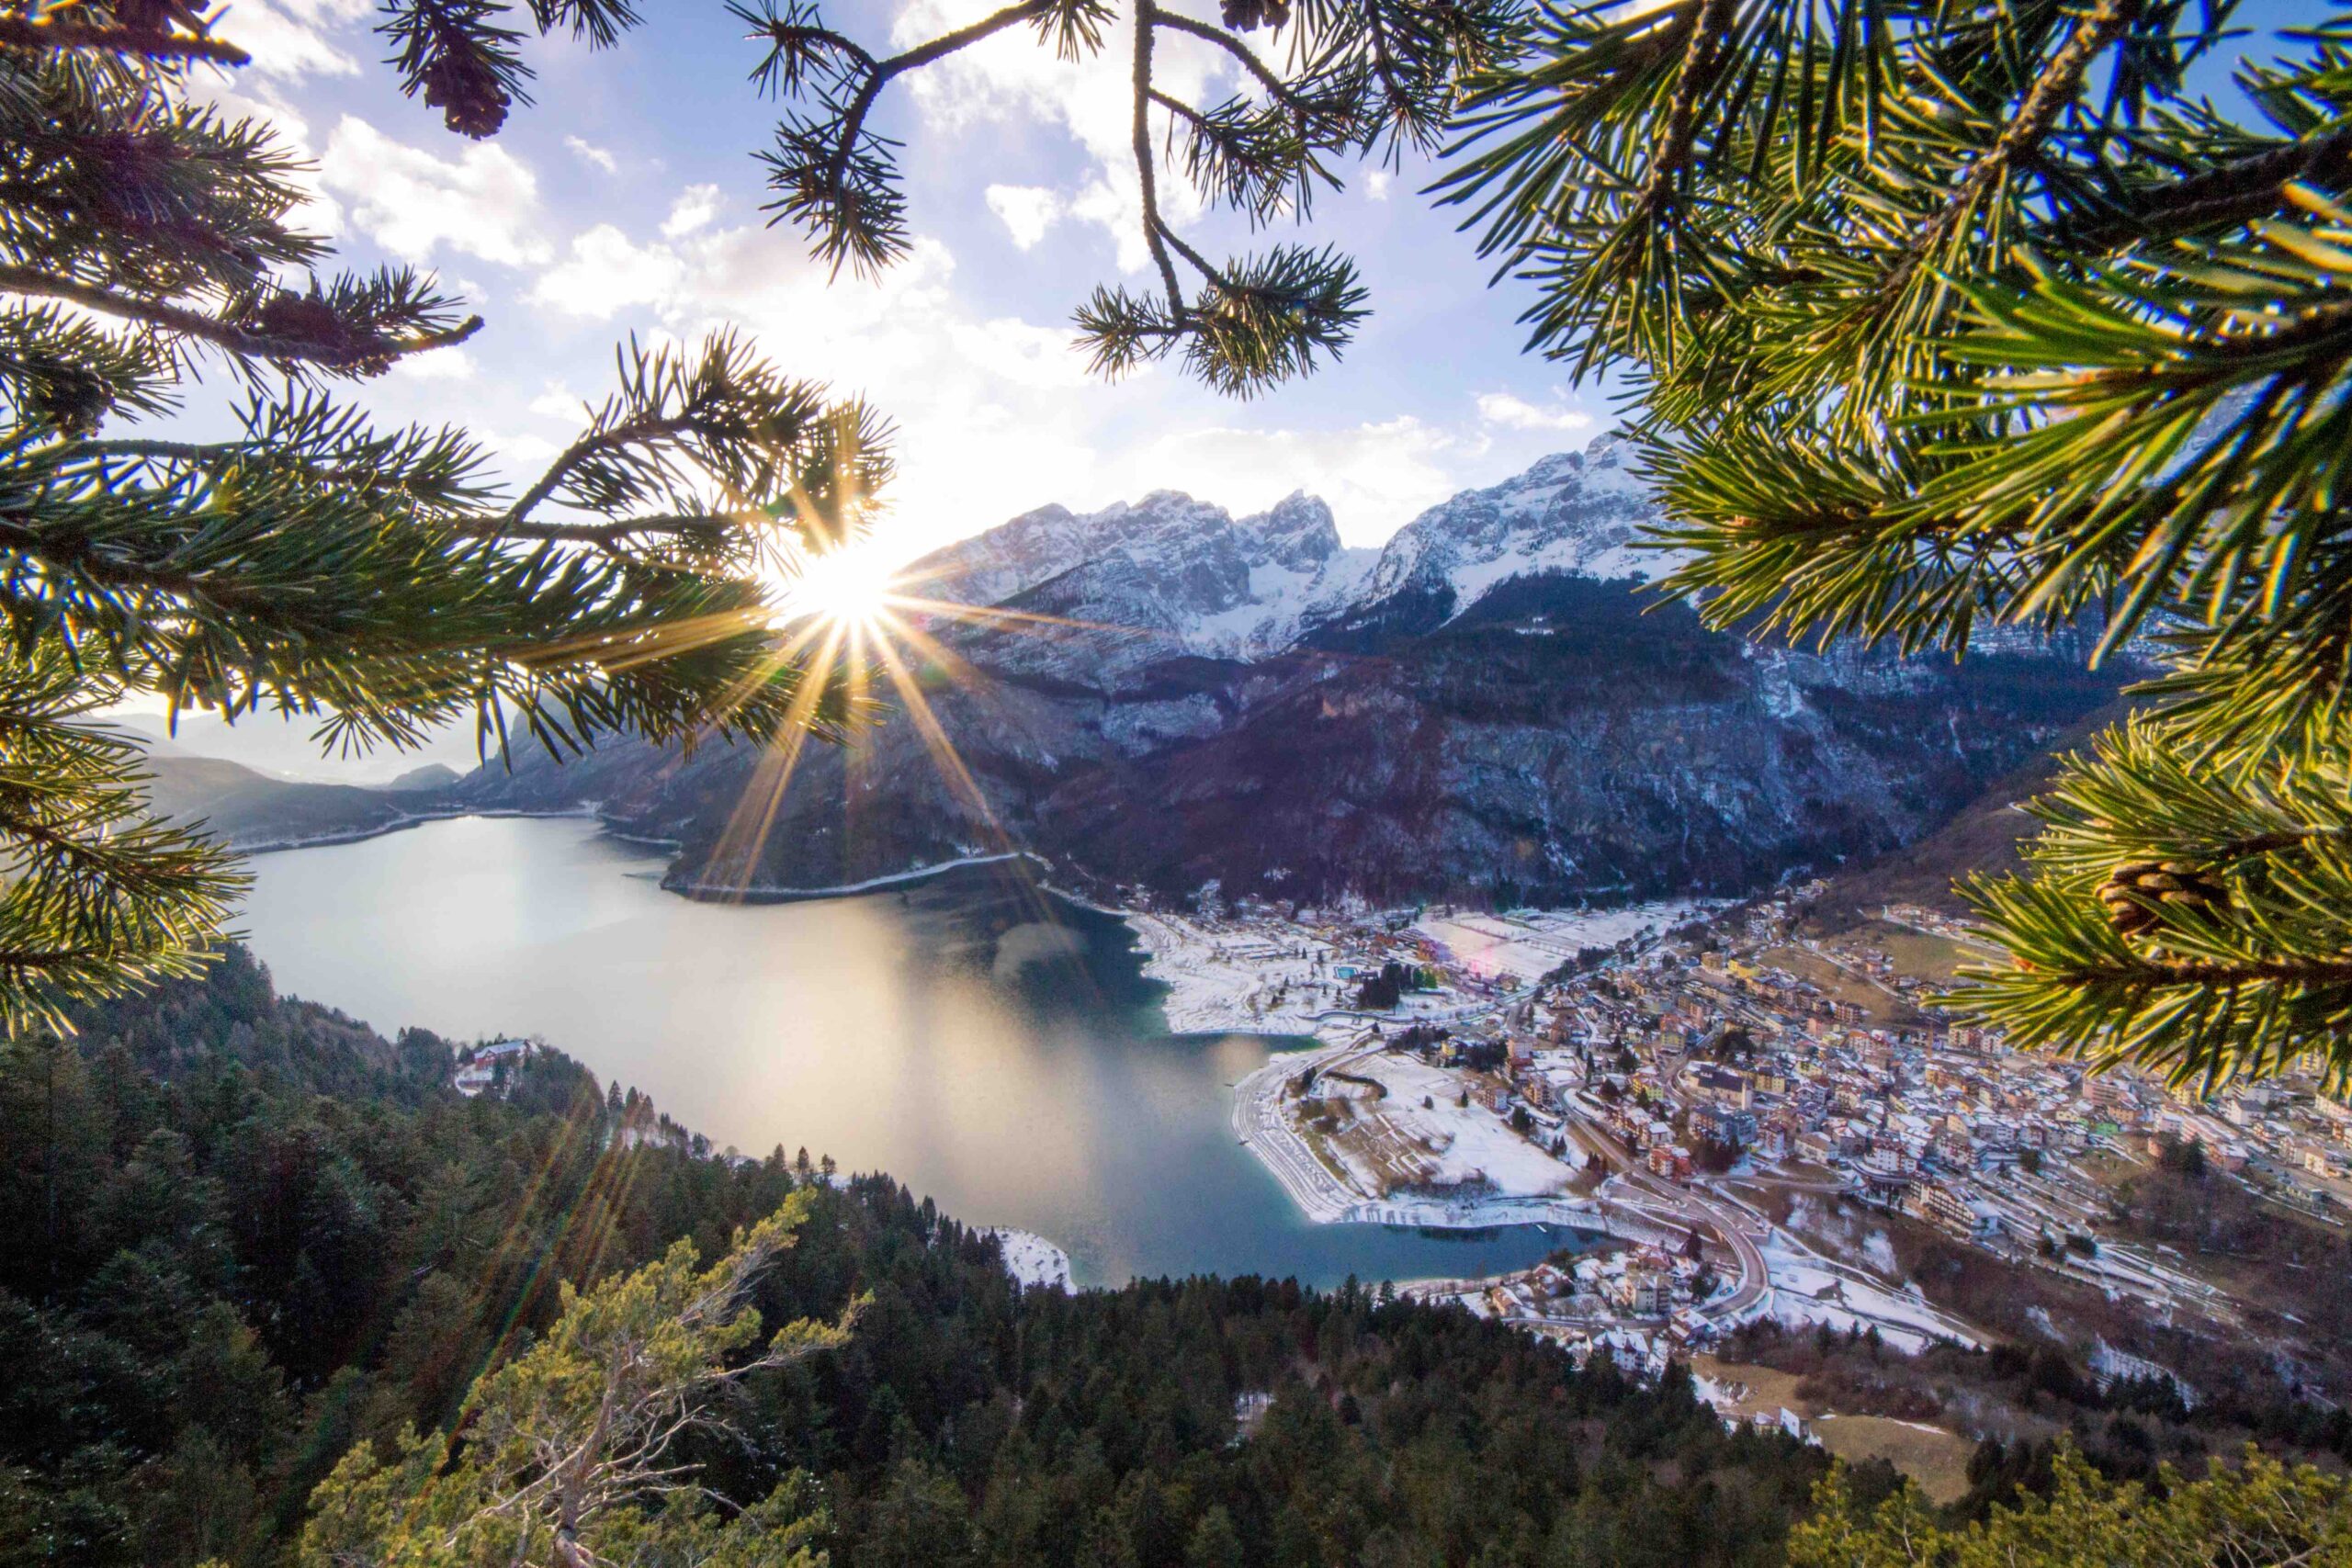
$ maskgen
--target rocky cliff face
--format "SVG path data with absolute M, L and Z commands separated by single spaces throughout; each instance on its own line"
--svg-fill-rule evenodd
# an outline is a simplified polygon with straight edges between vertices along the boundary
M 1173 491 L 1157 491 L 1136 502 L 1081 516 L 1057 506 L 1040 509 L 917 561 L 908 570 L 911 593 L 961 604 L 1051 604 L 1143 639 L 1160 656 L 1179 652 L 1246 660 L 1278 652 L 1295 643 L 1306 626 L 1340 613 L 1352 602 L 1379 552 L 1343 547 L 1326 503 L 1296 493 L 1265 513 L 1235 519 L 1223 509 Z
M 1431 509 L 1377 552 L 1343 547 L 1323 504 L 1303 495 L 1244 519 L 1170 491 L 1087 516 L 1046 507 L 917 563 L 915 593 L 1021 612 L 1023 619 L 932 620 L 956 667 L 927 692 L 957 762 L 944 767 L 918 725 L 897 715 L 847 748 L 811 747 L 781 793 L 775 761 L 752 747 L 704 747 L 692 756 L 618 747 L 561 769 L 533 762 L 469 780 L 466 793 L 484 806 L 598 802 L 619 826 L 680 840 L 679 886 L 832 886 L 1014 845 L 1038 852 L 1083 880 L 1322 898 L 1350 889 L 1379 899 L 1441 895 L 1537 900 L 1754 887 L 1798 863 L 1821 866 L 1915 840 L 2114 691 L 2072 659 L 2037 650 L 1938 662 L 1809 655 L 1704 631 L 1685 607 L 1658 607 L 1630 581 L 1664 564 L 1631 544 L 1655 510 L 1606 442 Z

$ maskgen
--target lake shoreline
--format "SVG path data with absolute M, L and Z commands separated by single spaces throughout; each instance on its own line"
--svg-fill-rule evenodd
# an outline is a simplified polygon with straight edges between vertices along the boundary
M 595 819 L 596 807 L 591 804 L 564 809 L 500 808 L 475 807 L 404 814 L 398 818 L 368 827 L 304 837 L 228 843 L 227 848 L 240 855 L 260 855 L 300 850 L 358 844 L 431 824 L 473 818 L 550 820 L 577 818 Z
M 695 902 L 773 905 L 843 897 L 917 885 L 959 870 L 1029 860 L 1044 865 L 1044 860 L 1027 852 L 1013 851 L 964 857 L 872 877 L 859 882 L 816 887 L 782 887 L 772 885 L 673 881 L 665 876 L 662 884 L 663 890 Z

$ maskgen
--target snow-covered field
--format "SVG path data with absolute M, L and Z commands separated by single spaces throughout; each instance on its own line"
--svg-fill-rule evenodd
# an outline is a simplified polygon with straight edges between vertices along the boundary
M 1380 1083 L 1387 1091 L 1385 1099 L 1364 1108 L 1428 1152 L 1430 1183 L 1447 1186 L 1483 1181 L 1502 1197 L 1552 1196 L 1563 1190 L 1576 1169 L 1511 1130 L 1502 1118 L 1483 1104 L 1460 1105 L 1461 1078 L 1414 1055 L 1376 1052 L 1350 1058 L 1340 1066 L 1347 1073 Z M 1366 1197 L 1389 1196 L 1377 1173 L 1351 1158 L 1350 1168 Z
M 1007 1271 L 1023 1287 L 1057 1289 L 1067 1292 L 1073 1288 L 1071 1263 L 1065 1250 L 1034 1233 L 1000 1226 L 991 1232 L 1001 1242 Z
M 1216 931 L 1172 913 L 1130 912 L 1125 918 L 1146 953 L 1145 976 L 1170 987 L 1162 1005 L 1170 1031 L 1181 1033 L 1240 1032 L 1312 1035 L 1332 1041 L 1352 1038 L 1363 1027 L 1349 1020 L 1318 1018 L 1336 1008 L 1329 969 L 1335 959 L 1330 948 L 1303 930 L 1286 933 L 1279 940 L 1245 931 Z M 1326 968 L 1317 977 L 1314 964 L 1319 956 Z
M 1431 1108 L 1420 1107 L 1421 1088 L 1453 1082 L 1414 1058 L 1368 1054 L 1345 1043 L 1276 1057 L 1236 1085 L 1233 1123 L 1237 1134 L 1283 1187 L 1304 1214 L 1316 1223 L 1368 1223 L 1435 1228 L 1477 1228 L 1522 1224 L 1557 1224 L 1588 1230 L 1617 1228 L 1590 1200 L 1568 1195 L 1563 1190 L 1574 1168 L 1521 1138 L 1488 1110 L 1429 1092 Z M 1378 1175 L 1340 1156 L 1339 1169 L 1317 1151 L 1298 1125 L 1285 1089 L 1306 1069 L 1337 1067 L 1354 1076 L 1375 1078 L 1391 1088 L 1384 1111 L 1393 1107 L 1408 1127 L 1449 1141 L 1442 1180 L 1465 1179 L 1471 1170 L 1485 1176 L 1486 1183 L 1457 1192 L 1384 1192 Z
M 1945 1314 L 1917 1295 L 1890 1287 L 1863 1271 L 1821 1258 L 1783 1231 L 1774 1230 L 1763 1249 L 1772 1287 L 1763 1312 L 1787 1326 L 1807 1327 L 1824 1323 L 1836 1332 L 1860 1331 L 1875 1326 L 1890 1348 L 1915 1354 L 1939 1337 L 1979 1348 L 1984 1341 L 1962 1321 Z
M 1531 983 L 1589 947 L 1607 947 L 1650 928 L 1661 931 L 1681 923 L 1712 905 L 1703 900 L 1673 900 L 1594 911 L 1544 911 L 1429 913 L 1417 921 L 1414 929 L 1442 945 L 1460 965 L 1484 979 L 1506 973 L 1516 976 L 1521 983 Z

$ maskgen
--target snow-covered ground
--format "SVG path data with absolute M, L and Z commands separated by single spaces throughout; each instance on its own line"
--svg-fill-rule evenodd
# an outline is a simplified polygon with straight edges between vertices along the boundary
M 1459 965 L 1484 979 L 1509 973 L 1529 984 L 1589 947 L 1610 947 L 1649 928 L 1661 931 L 1686 921 L 1712 905 L 1704 900 L 1674 900 L 1592 911 L 1544 911 L 1426 913 L 1413 929 L 1442 945 Z
M 1941 1311 L 1910 1291 L 1897 1291 L 1861 1270 L 1822 1258 L 1784 1231 L 1774 1229 L 1763 1247 L 1772 1288 L 1762 1312 L 1786 1325 L 1803 1327 L 1825 1324 L 1837 1332 L 1860 1331 L 1875 1326 L 1889 1347 L 1913 1354 L 1938 1339 L 1950 1339 L 1970 1348 L 1981 1348 L 1983 1340 L 1967 1324 Z
M 1285 932 L 1279 940 L 1245 931 L 1215 930 L 1170 912 L 1129 912 L 1125 918 L 1146 953 L 1145 976 L 1170 987 L 1161 1006 L 1172 1032 L 1257 1032 L 1312 1035 L 1332 1042 L 1354 1038 L 1363 1025 L 1335 1013 L 1330 970 L 1336 956 L 1329 947 L 1302 929 Z
M 1564 1224 L 1585 1230 L 1621 1229 L 1594 1201 L 1562 1191 L 1574 1168 L 1521 1138 L 1489 1111 L 1475 1102 L 1469 1109 L 1430 1092 L 1431 1108 L 1420 1107 L 1417 1073 L 1443 1077 L 1412 1057 L 1366 1055 L 1359 1045 L 1345 1043 L 1275 1057 L 1236 1085 L 1233 1129 L 1311 1221 L 1474 1229 L 1523 1224 Z M 1376 1177 L 1351 1160 L 1332 1161 L 1320 1155 L 1299 1127 L 1286 1088 L 1307 1069 L 1332 1068 L 1392 1084 L 1389 1100 L 1416 1127 L 1425 1127 L 1453 1140 L 1444 1156 L 1487 1179 L 1457 1193 L 1421 1191 L 1385 1194 Z
M 991 1232 L 1000 1240 L 1007 1270 L 1023 1287 L 1057 1289 L 1067 1292 L 1073 1288 L 1071 1263 L 1067 1251 L 1035 1234 L 1012 1228 L 998 1227 Z
M 1500 1197 L 1540 1197 L 1559 1194 L 1577 1170 L 1513 1131 L 1498 1114 L 1476 1101 L 1462 1106 L 1463 1079 L 1415 1055 L 1369 1051 L 1339 1063 L 1341 1071 L 1379 1083 L 1387 1091 L 1385 1099 L 1361 1107 L 1427 1153 L 1428 1183 L 1442 1187 L 1482 1182 Z M 1378 1173 L 1356 1159 L 1349 1158 L 1350 1170 L 1366 1197 L 1388 1196 Z

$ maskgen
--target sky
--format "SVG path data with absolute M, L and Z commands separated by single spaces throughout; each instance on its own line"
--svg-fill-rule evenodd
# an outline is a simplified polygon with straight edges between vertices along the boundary
M 476 143 L 444 130 L 438 113 L 401 96 L 367 0 L 236 0 L 216 28 L 254 57 L 206 89 L 231 113 L 266 117 L 314 166 L 307 226 L 334 237 L 343 265 L 403 262 L 433 270 L 489 322 L 468 344 L 411 360 L 357 394 L 381 421 L 462 422 L 493 447 L 509 474 L 527 479 L 579 430 L 582 405 L 612 387 L 614 345 L 741 328 L 778 366 L 871 401 L 897 424 L 900 474 L 874 544 L 900 561 L 1050 502 L 1086 511 L 1165 487 L 1251 512 L 1301 489 L 1327 499 L 1348 542 L 1376 545 L 1430 504 L 1591 440 L 1609 424 L 1608 398 L 1521 352 L 1521 285 L 1490 289 L 1470 238 L 1420 193 L 1429 168 L 1354 167 L 1301 230 L 1257 238 L 1338 243 L 1360 262 L 1374 312 L 1340 364 L 1250 402 L 1217 397 L 1167 364 L 1111 385 L 1087 374 L 1068 320 L 1096 283 L 1150 283 L 1136 226 L 1124 42 L 1115 38 L 1095 62 L 1067 65 L 1019 28 L 891 85 L 875 127 L 902 142 L 913 253 L 876 281 L 829 277 L 797 231 L 766 226 L 759 164 L 780 109 L 747 80 L 760 52 L 719 0 L 659 0 L 639 8 L 654 19 L 604 52 L 556 37 L 526 46 L 539 79 L 498 139 Z M 933 35 L 989 9 L 986 0 L 834 0 L 826 18 L 879 53 Z M 1181 38 L 1159 45 L 1162 81 L 1219 97 L 1238 68 L 1206 47 Z M 1177 198 L 1183 232 L 1212 255 L 1251 243 L 1245 224 Z M 199 395 L 188 418 L 219 417 Z

